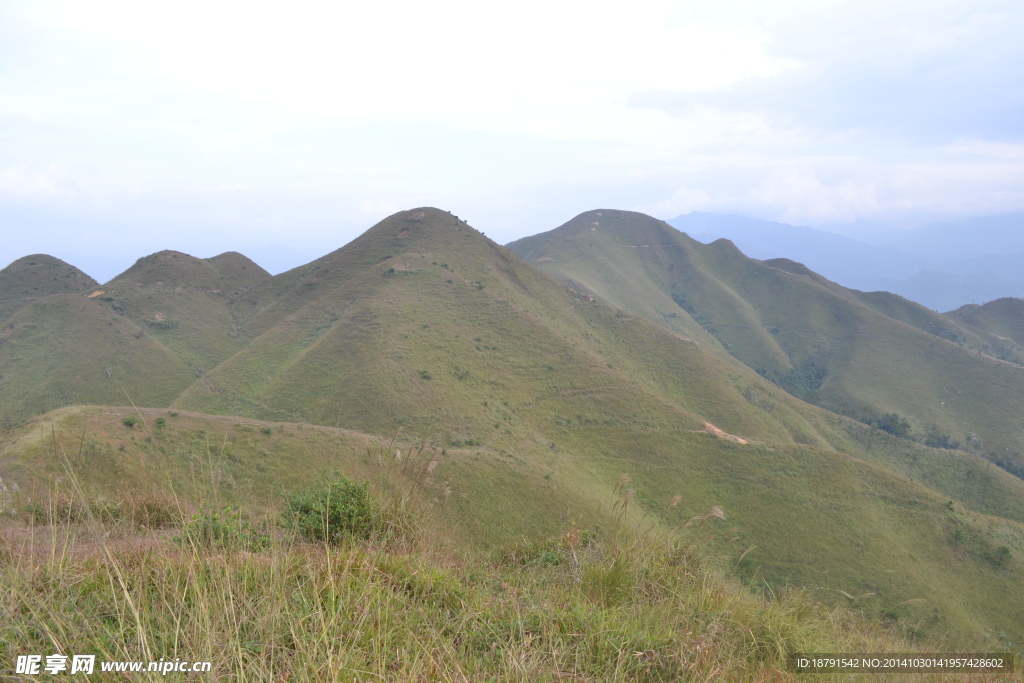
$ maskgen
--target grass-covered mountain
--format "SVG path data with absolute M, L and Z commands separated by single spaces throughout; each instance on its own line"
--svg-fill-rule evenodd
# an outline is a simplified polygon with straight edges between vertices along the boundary
M 5 319 L 19 309 L 35 301 L 48 296 L 67 293 L 79 293 L 97 284 L 93 279 L 79 269 L 56 258 L 42 254 L 35 254 L 18 259 L 0 271 L 0 320 Z
M 86 403 L 117 404 L 166 405 L 196 378 L 184 363 L 144 329 L 97 300 L 79 293 L 54 295 L 32 302 L 0 323 L 0 424 L 8 426 L 57 406 Z
M 715 339 L 708 346 L 722 349 L 792 393 L 831 410 L 870 421 L 896 413 L 919 435 L 959 442 L 980 453 L 993 453 L 1019 462 L 1024 443 L 1019 414 L 1024 401 L 1024 354 L 1012 337 L 996 338 L 953 317 L 941 315 L 885 292 L 866 294 L 843 288 L 784 258 L 761 262 L 746 257 L 727 239 L 702 245 L 663 222 L 641 214 L 618 211 L 595 211 L 582 214 L 558 229 L 514 242 L 508 247 L 534 265 L 580 291 L 647 318 L 688 337 L 696 324 Z
M 1002 298 L 983 305 L 969 304 L 947 315 L 979 331 L 979 334 L 985 334 L 1006 344 L 1013 343 L 1024 346 L 1024 299 L 1014 298 Z
M 241 349 L 249 340 L 242 335 L 230 307 L 231 298 L 235 293 L 270 277 L 266 271 L 245 256 L 235 252 L 229 252 L 207 259 L 200 259 L 176 251 L 163 251 L 138 260 L 132 267 L 104 285 L 101 300 L 108 303 L 113 309 L 142 327 L 192 370 L 195 375 L 201 375 Z
M 95 492 L 109 482 L 139 490 L 155 474 L 190 496 L 202 496 L 204 477 L 224 483 L 223 495 L 239 503 L 264 503 L 276 482 L 314 479 L 323 468 L 359 474 L 373 463 L 362 444 L 401 431 L 400 442 L 432 442 L 438 464 L 434 476 L 452 491 L 456 533 L 467 542 L 486 546 L 562 528 L 568 521 L 605 530 L 621 525 L 675 527 L 712 506 L 723 506 L 733 531 L 717 550 L 738 575 L 759 586 L 805 585 L 830 603 L 862 595 L 856 606 L 909 632 L 956 642 L 997 646 L 994 634 L 1024 637 L 1024 605 L 1011 588 L 1024 580 L 1024 483 L 970 451 L 928 448 L 800 401 L 733 357 L 739 347 L 785 376 L 805 357 L 793 350 L 802 333 L 828 349 L 830 317 L 815 321 L 815 331 L 764 327 L 759 305 L 745 301 L 761 267 L 723 243 L 690 253 L 669 244 L 653 219 L 637 243 L 590 242 L 607 214 L 598 214 L 566 238 L 581 248 L 573 251 L 634 275 L 638 254 L 678 251 L 686 259 L 649 270 L 667 289 L 629 278 L 622 299 L 604 298 L 591 282 L 575 278 L 569 288 L 446 212 L 423 208 L 399 213 L 376 225 L 352 243 L 312 263 L 272 278 L 242 270 L 250 279 L 231 291 L 217 286 L 220 276 L 201 262 L 169 251 L 144 259 L 92 299 L 85 292 L 68 298 L 88 316 L 85 331 L 121 329 L 130 349 L 161 350 L 131 371 L 140 388 L 130 390 L 144 422 L 131 421 L 132 408 L 70 408 L 46 417 L 60 432 L 84 435 L 77 470 Z M 0 475 L 7 481 L 30 481 L 62 467 L 35 423 L 9 430 L 0 456 Z M 798 306 L 842 313 L 838 300 L 854 308 L 868 322 L 886 316 L 853 298 L 843 298 L 812 276 L 766 265 L 775 278 L 765 284 Z M 24 355 L 24 363 L 5 360 L 1 371 L 24 379 L 36 367 L 42 381 L 58 371 Z M 729 316 L 716 326 L 675 301 L 714 301 Z M 221 361 L 199 374 L 187 360 L 201 352 Z M 894 320 L 887 324 L 915 344 L 920 328 Z M 544 268 L 562 256 L 555 250 L 526 256 Z M 579 271 L 614 284 L 616 275 L 598 267 Z M 622 473 L 632 478 L 628 505 L 620 501 Z M 801 323 L 798 314 L 777 313 L 776 325 Z M 134 395 L 143 385 L 165 392 L 142 400 Z M 181 320 L 177 327 L 152 325 L 163 312 L 164 320 Z M 762 329 L 749 338 L 723 330 Z M 61 340 L 71 334 L 63 327 L 50 335 Z M 37 311 L 32 324 L 41 326 L 46 311 Z
M 111 282 L 100 285 L 74 267 L 46 255 L 25 256 L 0 272 L 0 424 L 10 424 L 61 405 L 88 403 L 111 404 L 167 405 L 207 370 L 241 349 L 245 341 L 238 336 L 228 304 L 231 293 L 270 276 L 261 268 L 240 254 L 229 253 L 204 260 L 176 252 L 161 252 L 142 259 Z

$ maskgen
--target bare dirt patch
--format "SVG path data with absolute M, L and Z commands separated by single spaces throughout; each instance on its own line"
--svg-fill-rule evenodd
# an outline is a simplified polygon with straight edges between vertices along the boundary
M 704 432 L 725 440 L 744 445 L 748 444 L 748 441 L 740 437 L 727 433 L 708 422 L 705 422 L 703 430 Z
M 101 295 L 105 293 L 105 290 L 97 290 L 92 293 L 87 295 L 87 298 L 94 298 Z

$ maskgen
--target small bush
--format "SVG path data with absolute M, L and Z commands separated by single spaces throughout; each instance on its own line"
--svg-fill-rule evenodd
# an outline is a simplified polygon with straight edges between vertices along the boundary
M 952 449 L 958 449 L 960 445 L 959 441 L 953 439 L 947 435 L 943 434 L 935 427 L 930 427 L 925 436 L 925 445 L 935 448 Z
M 907 438 L 910 433 L 911 427 L 908 421 L 904 418 L 894 413 L 890 413 L 869 421 L 868 424 L 873 425 L 886 432 L 895 436 L 903 438 Z
M 998 547 L 992 555 L 992 561 L 995 566 L 1002 567 L 1008 563 L 1011 556 L 1011 552 L 1009 548 L 1003 545 Z
M 221 511 L 202 509 L 182 526 L 182 534 L 176 539 L 180 542 L 186 542 L 194 546 L 257 551 L 269 546 L 270 538 L 265 529 L 257 528 L 242 518 L 239 511 L 226 506 Z
M 266 436 L 271 436 L 272 432 L 271 428 L 267 427 L 265 427 L 260 430 L 260 432 Z
M 429 380 L 433 378 L 432 377 L 428 370 L 421 370 L 420 373 L 421 378 L 425 380 Z
M 375 527 L 375 506 L 372 502 L 365 483 L 358 484 L 342 476 L 337 480 L 318 486 L 310 487 L 302 491 L 284 495 L 286 506 L 284 513 L 285 523 L 294 526 L 305 539 L 310 541 L 336 543 L 345 538 L 367 539 L 373 534 Z
M 138 423 L 138 419 L 134 416 L 129 416 L 122 421 L 125 426 L 129 428 L 133 428 Z
M 166 420 L 165 418 L 161 416 L 162 417 L 157 417 L 155 420 L 155 424 L 157 428 L 161 429 L 165 427 L 166 425 Z

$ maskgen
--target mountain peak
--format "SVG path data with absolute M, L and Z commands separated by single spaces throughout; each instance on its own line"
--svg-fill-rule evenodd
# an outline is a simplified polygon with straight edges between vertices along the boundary
M 108 286 L 142 286 L 185 287 L 194 289 L 233 290 L 248 286 L 269 277 L 269 273 L 246 257 L 236 252 L 229 252 L 207 259 L 202 259 L 174 250 L 164 250 L 141 258 L 132 266 L 109 282 Z
M 349 244 L 311 264 L 329 265 L 339 258 L 349 267 L 357 262 L 364 266 L 385 261 L 400 254 L 413 253 L 440 253 L 452 248 L 464 249 L 474 242 L 480 244 L 488 243 L 483 234 L 471 226 L 467 221 L 448 211 L 432 207 L 420 207 L 398 212 L 380 221 Z
M 16 260 L 0 271 L 0 319 L 5 318 L 19 308 L 31 301 L 51 295 L 65 293 L 76 293 L 97 286 L 95 280 L 77 268 L 55 257 L 44 254 L 33 254 Z
M 260 281 L 271 277 L 269 272 L 246 256 L 238 252 L 230 251 L 203 260 L 217 269 L 223 277 L 231 281 L 231 288 L 237 288 L 246 287 Z

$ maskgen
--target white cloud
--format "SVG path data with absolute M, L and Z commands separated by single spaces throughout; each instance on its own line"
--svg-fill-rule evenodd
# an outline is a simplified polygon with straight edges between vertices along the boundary
M 851 159 L 842 164 L 832 159 L 805 160 L 799 163 L 780 167 L 752 160 L 748 163 L 759 163 L 761 176 L 739 192 L 717 191 L 701 188 L 698 181 L 679 188 L 665 199 L 634 208 L 660 217 L 669 218 L 692 211 L 719 212 L 753 216 L 794 224 L 832 224 L 883 220 L 899 225 L 919 224 L 944 216 L 948 218 L 1014 212 L 1024 208 L 1024 164 L 1015 159 L 1009 163 L 994 161 L 955 163 L 938 159 L 885 164 Z
M 29 161 L 0 169 L 0 193 L 22 199 L 65 199 L 73 197 L 76 193 L 74 184 L 66 177 L 64 169 L 52 165 L 41 169 L 37 168 Z
M 446 122 L 488 129 L 560 136 L 615 136 L 650 124 L 651 113 L 627 110 L 623 103 L 629 93 L 654 89 L 698 92 L 726 88 L 744 80 L 772 78 L 799 65 L 769 52 L 770 34 L 759 27 L 731 22 L 670 23 L 674 3 L 664 0 L 642 0 L 626 5 L 616 2 L 524 0 L 501 11 L 490 5 L 469 1 L 348 3 L 303 0 L 286 4 L 232 0 L 185 0 L 167 4 L 140 3 L 132 0 L 99 0 L 85 4 L 69 0 L 48 5 L 35 16 L 61 30 L 120 45 L 125 49 L 117 70 L 154 73 L 188 87 L 261 103 L 289 117 L 325 117 L 352 120 L 422 120 Z
M 633 206 L 666 217 L 693 210 L 734 212 L 801 223 L 861 220 L 908 221 L 927 214 L 1024 210 L 1020 107 L 1024 70 L 1019 38 L 1024 10 L 1010 0 L 725 0 L 531 1 L 500 5 L 458 0 L 378 2 L 194 0 L 153 4 L 134 0 L 17 0 L 0 6 L 0 211 L 27 197 L 68 208 L 45 238 L 81 221 L 72 209 L 86 204 L 96 225 L 171 226 L 181 239 L 208 240 L 220 228 L 223 239 L 337 240 L 355 235 L 391 211 L 427 204 L 444 206 L 510 238 L 549 229 L 572 213 L 600 206 Z
M 954 154 L 1000 160 L 1007 160 L 1024 162 L 1024 144 L 1011 142 L 971 139 L 957 141 L 948 147 L 949 151 Z

